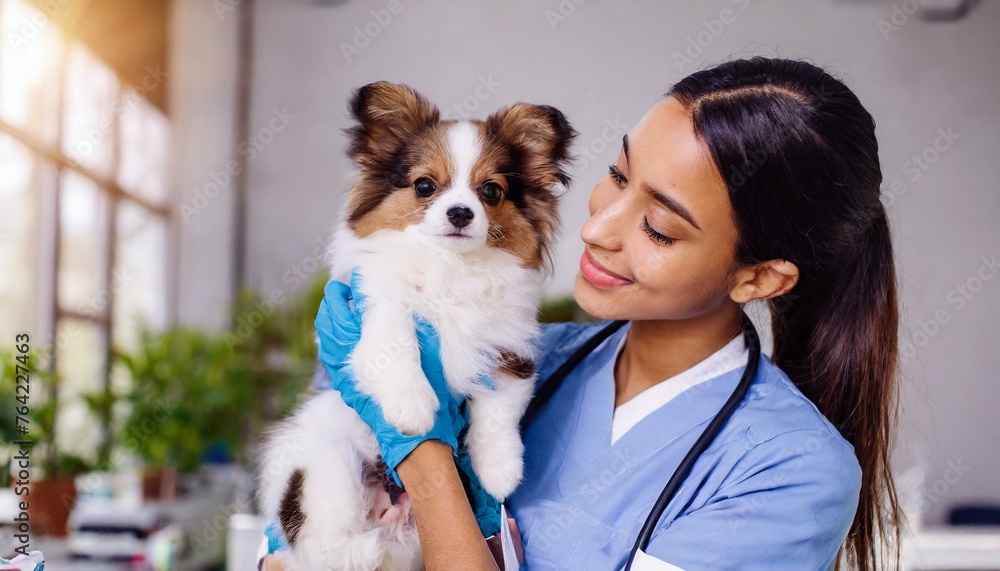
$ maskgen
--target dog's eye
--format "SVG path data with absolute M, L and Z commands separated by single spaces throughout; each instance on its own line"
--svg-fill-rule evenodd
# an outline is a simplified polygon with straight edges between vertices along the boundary
M 484 201 L 491 205 L 494 205 L 498 204 L 502 196 L 502 187 L 498 184 L 494 182 L 486 182 L 481 185 L 481 191 Z
M 435 183 L 431 179 L 424 177 L 420 177 L 414 183 L 414 190 L 418 196 L 425 197 L 432 195 L 436 189 Z

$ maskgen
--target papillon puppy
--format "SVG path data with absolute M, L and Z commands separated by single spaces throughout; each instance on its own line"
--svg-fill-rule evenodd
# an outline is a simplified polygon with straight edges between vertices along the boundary
M 383 82 L 367 85 L 355 91 L 348 106 L 355 125 L 348 129 L 349 155 L 359 172 L 329 245 L 330 277 L 349 284 L 352 269 L 359 268 L 366 304 L 360 340 L 348 358 L 358 389 L 374 397 L 387 421 L 406 435 L 422 434 L 431 428 L 440 403 L 421 368 L 414 319 L 417 315 L 434 326 L 440 338 L 442 366 L 449 388 L 467 397 L 468 425 L 464 443 L 484 489 L 501 501 L 513 492 L 523 477 L 523 449 L 518 424 L 533 394 L 538 330 L 536 317 L 542 284 L 551 272 L 550 248 L 559 226 L 557 187 L 568 185 L 569 146 L 576 134 L 562 113 L 552 107 L 519 103 L 501 109 L 484 120 L 442 120 L 438 109 L 407 86 Z M 261 508 L 278 521 L 291 548 L 281 556 L 290 568 L 301 570 L 405 570 L 422 568 L 422 554 L 406 495 L 386 475 L 373 432 L 334 390 L 315 395 L 268 436 L 259 470 Z

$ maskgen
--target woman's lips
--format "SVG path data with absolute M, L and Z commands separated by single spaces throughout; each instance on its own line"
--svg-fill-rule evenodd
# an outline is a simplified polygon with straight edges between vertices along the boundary
M 589 252 L 586 248 L 581 256 L 580 265 L 580 269 L 585 279 L 595 285 L 601 287 L 614 287 L 632 284 L 633 282 L 598 265 L 590 256 Z

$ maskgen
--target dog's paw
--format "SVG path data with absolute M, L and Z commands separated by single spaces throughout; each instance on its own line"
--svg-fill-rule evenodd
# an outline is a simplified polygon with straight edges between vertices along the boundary
M 517 449 L 509 450 L 508 454 L 503 450 L 494 449 L 490 450 L 481 450 L 479 454 L 472 454 L 472 466 L 484 489 L 498 500 L 503 501 L 516 490 L 523 478 L 524 465 L 521 450 Z
M 425 434 L 433 427 L 437 411 L 440 403 L 428 381 L 415 383 L 412 388 L 406 387 L 381 404 L 385 420 L 403 434 L 410 436 Z

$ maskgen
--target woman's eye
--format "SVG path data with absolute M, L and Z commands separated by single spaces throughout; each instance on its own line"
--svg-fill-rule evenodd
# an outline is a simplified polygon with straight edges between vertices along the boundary
M 609 174 L 614 181 L 618 184 L 622 186 L 627 184 L 627 179 L 616 166 L 612 164 L 613 165 L 609 165 Z
M 414 183 L 414 189 L 417 195 L 421 197 L 427 197 L 434 193 L 436 189 L 435 183 L 431 179 L 424 177 L 420 177 Z
M 675 240 L 656 231 L 649 226 L 648 220 L 644 218 L 641 228 L 649 237 L 658 242 L 665 245 L 671 245 Z
M 486 182 L 481 187 L 481 194 L 486 202 L 492 205 L 499 203 L 502 193 L 502 188 L 497 184 L 493 182 Z

